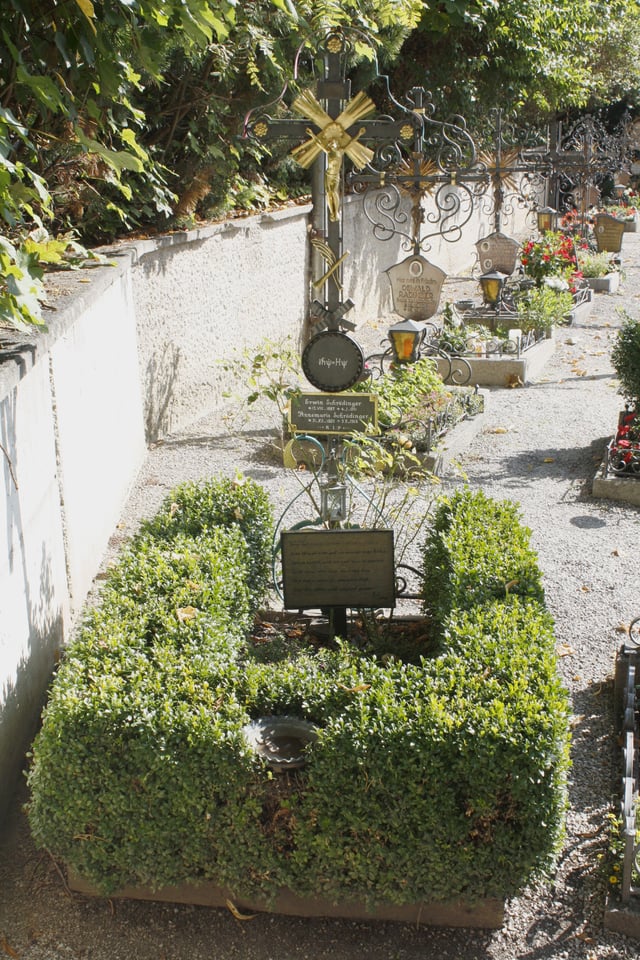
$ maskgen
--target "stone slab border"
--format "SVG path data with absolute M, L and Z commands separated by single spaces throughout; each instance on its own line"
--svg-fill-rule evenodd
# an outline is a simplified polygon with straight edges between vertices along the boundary
M 518 357 L 510 356 L 476 357 L 467 356 L 463 358 L 471 365 L 471 374 L 470 385 L 509 387 L 519 384 L 524 385 L 536 379 L 555 351 L 555 340 L 551 337 L 538 342 Z M 447 360 L 438 360 L 438 371 L 442 376 L 447 373 L 449 365 Z
M 610 476 L 605 476 L 605 463 L 603 460 L 592 482 L 592 496 L 600 498 L 626 502 L 636 506 L 640 506 L 640 478 L 629 478 Z
M 302 897 L 283 889 L 271 904 L 252 898 L 236 897 L 232 892 L 211 882 L 201 884 L 169 886 L 154 890 L 144 887 L 126 887 L 114 894 L 109 894 L 109 898 L 165 902 L 230 909 L 230 905 L 243 914 L 261 912 L 312 918 L 336 918 L 361 921 L 392 921 L 433 926 L 464 927 L 483 929 L 498 929 L 504 924 L 504 902 L 497 899 L 485 899 L 471 903 L 458 901 L 402 905 L 384 904 L 372 909 L 359 902 L 334 903 L 315 897 Z M 69 872 L 67 879 L 70 890 L 86 896 L 102 897 L 96 888 L 76 874 Z

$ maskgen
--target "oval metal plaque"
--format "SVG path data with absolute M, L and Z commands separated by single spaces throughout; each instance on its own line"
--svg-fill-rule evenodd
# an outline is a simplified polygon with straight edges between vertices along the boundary
M 302 369 L 308 381 L 318 389 L 327 392 L 340 392 L 353 386 L 360 378 L 364 370 L 364 357 L 361 346 L 347 334 L 341 331 L 323 331 L 312 338 L 304 349 L 302 356 Z

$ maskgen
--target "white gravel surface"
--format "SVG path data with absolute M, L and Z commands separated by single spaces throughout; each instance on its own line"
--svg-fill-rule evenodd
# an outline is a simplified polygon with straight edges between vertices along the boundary
M 610 350 L 622 307 L 635 317 L 640 309 L 640 235 L 626 234 L 623 253 L 624 282 L 616 295 L 596 295 L 591 317 L 557 333 L 557 351 L 537 381 L 523 389 L 492 389 L 480 432 L 460 458 L 466 481 L 458 474 L 444 479 L 444 491 L 465 482 L 497 498 L 518 500 L 544 572 L 548 603 L 555 618 L 560 668 L 573 703 L 573 760 L 566 844 L 555 876 L 549 885 L 528 891 L 508 904 L 503 929 L 493 932 L 429 928 L 398 924 L 296 919 L 261 915 L 241 923 L 227 911 L 159 904 L 84 899 L 68 893 L 57 866 L 33 847 L 21 808 L 25 795 L 18 795 L 0 847 L 0 955 L 31 960 L 224 960 L 366 960 L 432 960 L 560 960 L 640 957 L 640 942 L 604 931 L 603 918 L 607 880 L 601 859 L 606 849 L 606 814 L 617 805 L 619 759 L 612 714 L 612 678 L 615 655 L 624 637 L 621 627 L 640 614 L 640 576 L 638 570 L 640 508 L 591 497 L 591 483 L 606 442 L 613 433 L 621 403 L 610 363 Z M 267 451 L 273 424 L 254 422 L 238 436 L 230 437 L 216 417 L 210 417 L 151 450 L 109 549 L 112 557 L 143 516 L 152 515 L 168 491 L 182 480 L 241 470 L 266 486 L 279 510 L 299 488 Z

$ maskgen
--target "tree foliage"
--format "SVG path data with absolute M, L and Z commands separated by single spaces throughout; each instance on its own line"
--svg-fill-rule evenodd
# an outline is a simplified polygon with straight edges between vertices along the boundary
M 378 44 L 396 50 L 419 17 L 420 0 L 368 0 L 361 4 L 331 0 L 97 0 L 7 0 L 0 8 L 0 64 L 5 82 L 0 92 L 0 217 L 6 232 L 0 288 L 1 320 L 16 325 L 39 319 L 32 308 L 40 293 L 31 261 L 26 265 L 20 241 L 29 228 L 47 226 L 54 231 L 74 229 L 85 241 L 102 241 L 145 226 L 166 227 L 172 217 L 189 217 L 209 199 L 205 212 L 268 202 L 270 194 L 259 173 L 257 146 L 242 140 L 242 119 L 248 108 L 291 80 L 297 50 L 306 40 L 339 23 L 356 24 Z
M 623 84 L 637 88 L 638 68 L 631 38 L 637 37 L 639 7 L 636 0 L 563 0 L 542 0 L 532 5 L 516 0 L 447 0 L 443 3 L 426 3 L 420 24 L 405 43 L 394 78 L 399 85 L 419 80 L 432 90 L 436 103 L 473 120 L 474 113 L 495 106 L 515 108 L 529 117 L 618 98 Z
M 434 89 L 436 103 L 473 119 L 497 103 L 532 112 L 579 104 L 640 88 L 635 56 L 638 21 L 638 0 L 543 0 L 535 5 L 513 0 L 139 0 L 5 0 L 0 6 L 0 66 L 4 83 L 0 91 L 0 220 L 4 225 L 0 282 L 0 321 L 20 325 L 38 318 L 32 309 L 40 295 L 37 263 L 47 256 L 41 230 L 74 235 L 92 244 L 140 229 L 160 229 L 201 216 L 221 216 L 233 208 L 255 209 L 306 188 L 305 174 L 289 158 L 285 147 L 268 149 L 243 137 L 243 118 L 251 107 L 271 101 L 287 86 L 291 94 L 314 79 L 313 45 L 333 26 L 347 26 L 354 45 L 349 69 L 358 71 L 358 85 L 363 87 L 379 67 L 392 73 L 393 88 L 400 96 L 416 83 Z M 27 253 L 22 241 L 33 228 L 39 229 L 37 245 Z

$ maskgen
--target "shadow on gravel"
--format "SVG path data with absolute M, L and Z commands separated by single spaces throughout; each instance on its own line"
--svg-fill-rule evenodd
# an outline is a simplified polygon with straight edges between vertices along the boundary
M 505 452 L 502 457 L 498 447 L 494 452 L 494 459 L 474 462 L 472 467 L 468 465 L 469 473 L 473 474 L 475 481 L 491 480 L 504 482 L 506 486 L 510 485 L 519 487 L 542 481 L 572 482 L 581 481 L 589 485 L 589 489 L 584 491 L 585 498 L 589 495 L 591 482 L 598 466 L 601 462 L 610 436 L 593 440 L 587 447 L 535 447 L 515 453 Z
M 597 944 L 602 934 L 602 917 L 607 891 L 606 855 L 608 842 L 608 815 L 619 771 L 617 742 L 614 730 L 613 701 L 613 680 L 575 690 L 572 696 L 573 715 L 569 805 L 567 839 L 557 868 L 556 883 L 551 885 L 545 911 L 534 920 L 525 936 L 531 950 L 517 954 L 525 960 L 555 960 L 559 957 L 598 957 Z

